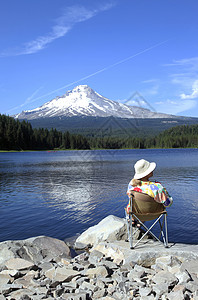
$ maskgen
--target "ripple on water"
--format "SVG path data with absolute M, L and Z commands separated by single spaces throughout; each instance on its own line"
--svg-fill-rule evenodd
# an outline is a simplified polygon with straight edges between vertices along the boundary
M 11 239 L 22 239 L 37 235 L 47 235 L 62 239 L 75 235 L 97 223 L 107 215 L 113 214 L 124 218 L 124 208 L 128 202 L 126 191 L 129 182 L 133 175 L 133 164 L 139 159 L 144 158 L 157 163 L 157 167 L 154 178 L 162 182 L 174 199 L 174 205 L 168 209 L 168 217 L 169 237 L 171 241 L 187 243 L 198 243 L 198 203 L 197 199 L 198 187 L 197 183 L 198 173 L 198 149 L 185 149 L 157 150 L 152 150 L 127 150 L 105 151 L 65 151 L 53 153 L 40 152 L 26 153 L 0 153 L 0 190 L 1 194 L 0 205 L 0 241 Z

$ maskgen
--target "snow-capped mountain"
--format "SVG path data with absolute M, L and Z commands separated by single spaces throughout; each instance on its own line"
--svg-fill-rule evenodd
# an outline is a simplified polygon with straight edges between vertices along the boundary
M 54 117 L 64 117 L 81 116 L 104 117 L 108 117 L 110 116 L 124 118 L 169 118 L 174 117 L 167 114 L 157 113 L 145 108 L 135 106 L 131 106 L 113 101 L 102 96 L 86 85 L 79 85 L 72 90 L 68 91 L 62 96 L 54 99 L 37 108 L 30 110 L 24 111 L 17 115 L 16 114 L 14 118 L 31 120 L 36 119 Z

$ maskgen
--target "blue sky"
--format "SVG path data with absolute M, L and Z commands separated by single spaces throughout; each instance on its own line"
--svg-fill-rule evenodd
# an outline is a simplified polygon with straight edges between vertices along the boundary
M 102 95 L 113 100 L 133 105 L 134 101 L 133 95 L 137 92 L 144 98 L 146 103 L 155 111 L 187 116 L 198 117 L 198 20 L 197 16 L 198 6 L 197 0 L 85 0 L 0 0 L 0 95 L 1 99 L 0 112 L 11 115 L 26 110 L 35 108 L 75 87 L 80 84 L 86 84 Z M 145 106 L 145 103 L 139 104 Z

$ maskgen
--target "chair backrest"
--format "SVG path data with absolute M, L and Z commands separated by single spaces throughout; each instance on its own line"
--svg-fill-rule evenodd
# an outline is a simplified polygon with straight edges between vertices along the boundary
M 163 204 L 156 202 L 152 197 L 147 194 L 135 191 L 132 191 L 132 197 L 133 195 L 132 204 L 132 212 L 138 216 L 138 219 L 139 217 L 141 221 L 145 221 L 152 220 L 156 218 L 161 214 L 166 212 L 165 208 L 164 208 Z

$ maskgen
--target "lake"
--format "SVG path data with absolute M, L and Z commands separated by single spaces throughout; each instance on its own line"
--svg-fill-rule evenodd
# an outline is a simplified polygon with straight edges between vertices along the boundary
M 143 158 L 158 163 L 153 179 L 158 180 L 165 186 L 175 201 L 168 211 L 168 224 L 169 240 L 173 242 L 198 244 L 198 149 L 150 149 L 148 150 L 110 150 L 80 151 L 36 152 L 0 153 L 0 241 L 23 239 L 40 235 L 44 235 L 62 239 L 68 238 L 80 233 L 89 227 L 96 224 L 110 213 L 119 217 L 124 217 L 124 208 L 128 202 L 128 198 L 126 194 L 128 183 L 132 178 L 134 173 L 133 165 L 139 159 Z

